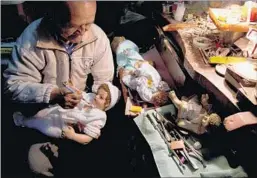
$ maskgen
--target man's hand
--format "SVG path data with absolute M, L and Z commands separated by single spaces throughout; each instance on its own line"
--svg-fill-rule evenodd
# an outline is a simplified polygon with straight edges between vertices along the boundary
M 68 126 L 64 128 L 63 128 L 62 132 L 63 130 L 63 137 L 68 139 L 73 140 L 75 134 L 75 130 L 72 128 L 74 127 Z
M 56 88 L 51 92 L 50 101 L 55 104 L 56 103 L 60 105 L 62 107 L 66 109 L 70 109 L 75 107 L 80 101 L 82 98 L 82 93 L 81 91 L 77 91 L 73 93 L 64 87 L 60 88 Z

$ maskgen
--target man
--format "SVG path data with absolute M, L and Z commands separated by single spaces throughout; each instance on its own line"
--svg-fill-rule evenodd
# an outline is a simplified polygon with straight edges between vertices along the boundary
M 105 34 L 94 22 L 96 10 L 96 2 L 91 1 L 87 2 L 82 1 L 80 2 L 53 2 L 51 8 L 47 15 L 42 19 L 36 20 L 27 27 L 18 39 L 12 53 L 12 58 L 7 68 L 4 72 L 4 77 L 6 81 L 5 92 L 13 102 L 31 104 L 31 103 L 47 105 L 59 103 L 64 108 L 74 108 L 79 102 L 82 97 L 80 93 L 72 93 L 63 87 L 63 82 L 71 81 L 78 89 L 85 91 L 87 76 L 90 72 L 94 78 L 93 91 L 99 85 L 104 82 L 113 80 L 114 70 L 113 60 L 109 40 Z M 47 168 L 42 168 L 39 160 L 43 161 L 37 151 L 43 147 L 33 145 L 30 150 L 29 159 L 31 167 L 34 172 L 50 176 L 52 173 L 46 172 Z M 50 148 L 55 148 L 50 143 Z M 24 113 L 28 115 L 32 115 L 32 113 Z
M 108 39 L 103 31 L 99 27 L 94 24 L 94 18 L 96 10 L 96 6 L 95 2 L 55 2 L 53 6 L 53 13 L 48 13 L 47 17 L 37 20 L 28 26 L 17 41 L 17 45 L 13 48 L 12 59 L 7 69 L 4 73 L 4 77 L 7 79 L 6 92 L 10 94 L 13 100 L 26 103 L 58 103 L 67 108 L 72 108 L 80 101 L 81 96 L 76 93 L 72 93 L 68 92 L 62 88 L 62 83 L 66 81 L 71 80 L 74 85 L 81 90 L 85 89 L 87 74 L 91 72 L 94 78 L 94 87 L 103 82 L 112 80 L 114 71 L 112 55 Z
M 5 92 L 14 102 L 25 103 L 25 107 L 21 107 L 23 114 L 32 115 L 42 107 L 57 103 L 66 108 L 74 108 L 81 98 L 79 93 L 71 93 L 62 87 L 62 82 L 69 80 L 80 90 L 84 90 L 86 86 L 87 75 L 91 73 L 94 79 L 93 90 L 95 90 L 100 83 L 113 80 L 114 69 L 113 60 L 110 45 L 106 36 L 102 30 L 94 24 L 94 19 L 96 8 L 95 2 L 52 2 L 49 11 L 43 19 L 37 20 L 27 27 L 18 40 L 13 52 L 12 58 L 4 75 L 6 81 Z M 132 119 L 124 118 L 124 103 L 120 103 L 107 113 L 107 122 L 99 139 L 92 142 L 86 146 L 77 144 L 66 140 L 52 140 L 32 130 L 28 129 L 19 130 L 22 136 L 17 134 L 18 127 L 15 132 L 9 131 L 11 134 L 5 140 L 10 141 L 11 149 L 10 153 L 17 161 L 13 162 L 6 153 L 5 159 L 11 169 L 10 172 L 17 177 L 29 177 L 20 174 L 19 170 L 23 171 L 23 167 L 28 160 L 31 170 L 37 174 L 47 176 L 73 177 L 92 176 L 139 176 L 159 176 L 159 174 L 149 146 Z M 29 149 L 29 153 L 28 158 L 23 157 L 27 149 Z M 9 137 L 13 135 L 18 138 L 13 141 Z M 16 164 L 19 160 L 25 162 L 22 164 Z M 25 145 L 33 145 L 29 148 Z M 14 166 L 17 170 L 13 171 Z M 35 106 L 37 110 L 33 110 Z

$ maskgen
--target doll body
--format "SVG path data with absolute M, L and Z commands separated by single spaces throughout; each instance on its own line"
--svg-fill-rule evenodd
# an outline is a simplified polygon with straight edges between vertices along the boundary
M 202 134 L 206 132 L 209 125 L 212 125 L 219 126 L 221 122 L 221 118 L 215 113 L 209 114 L 206 110 L 206 109 L 210 110 L 211 105 L 208 102 L 208 95 L 202 95 L 201 100 L 201 105 L 197 103 L 196 103 L 194 99 L 187 101 L 179 100 L 174 91 L 169 92 L 169 97 L 175 106 L 178 110 L 177 121 L 177 125 L 180 127 L 193 132 L 197 134 Z
M 119 98 L 120 94 L 118 88 L 114 86 L 109 82 L 100 85 L 98 89 L 96 94 L 92 93 L 82 93 L 83 98 L 80 102 L 75 108 L 71 109 L 64 109 L 58 105 L 51 106 L 40 111 L 35 115 L 31 117 L 24 117 L 21 113 L 17 112 L 13 115 L 14 122 L 16 126 L 21 126 L 30 128 L 35 129 L 46 135 L 50 137 L 59 138 L 66 138 L 75 141 L 79 143 L 84 144 L 88 143 L 94 139 L 97 139 L 100 135 L 101 130 L 104 126 L 106 122 L 107 117 L 105 111 L 109 109 L 115 105 Z M 78 132 L 75 132 L 74 128 L 77 128 Z
M 167 101 L 167 95 L 163 94 L 171 89 L 169 85 L 165 82 L 161 80 L 161 77 L 155 68 L 147 61 L 145 61 L 139 53 L 138 47 L 132 42 L 121 38 L 118 44 L 115 42 L 115 52 L 116 52 L 118 68 L 123 68 L 123 73 L 121 77 L 122 80 L 126 86 L 133 90 L 136 90 L 142 100 L 154 104 L 159 105 L 165 101 Z

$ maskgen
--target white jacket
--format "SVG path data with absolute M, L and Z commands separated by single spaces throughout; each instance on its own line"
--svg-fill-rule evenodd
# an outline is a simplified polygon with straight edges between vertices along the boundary
M 62 86 L 62 82 L 69 80 L 69 57 L 64 47 L 60 46 L 54 38 L 41 30 L 39 26 L 41 19 L 38 19 L 28 26 L 17 40 L 17 43 L 14 48 L 12 54 L 12 58 L 9 63 L 7 68 L 4 72 L 4 76 L 7 81 L 5 85 L 5 92 L 11 95 L 13 101 L 28 103 L 49 103 L 50 95 L 53 87 Z M 91 73 L 94 79 L 94 83 L 93 90 L 98 85 L 102 83 L 113 79 L 114 71 L 114 67 L 112 54 L 109 41 L 106 35 L 97 25 L 93 24 L 89 30 L 85 34 L 81 43 L 74 48 L 71 57 L 71 79 L 74 85 L 80 90 L 84 90 L 86 85 L 87 75 Z

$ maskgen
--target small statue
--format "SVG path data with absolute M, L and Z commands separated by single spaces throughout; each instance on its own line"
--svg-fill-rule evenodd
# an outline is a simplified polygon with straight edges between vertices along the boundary
M 221 123 L 221 118 L 215 113 L 213 113 L 209 114 L 211 109 L 211 104 L 208 103 L 209 98 L 208 94 L 203 94 L 201 97 L 201 105 L 196 102 L 194 98 L 189 100 L 190 101 L 179 100 L 174 91 L 170 91 L 172 92 L 169 92 L 169 97 L 175 106 L 178 110 L 177 121 L 177 125 L 180 127 L 193 132 L 197 134 L 202 134 L 206 132 L 208 126 L 219 126 Z

